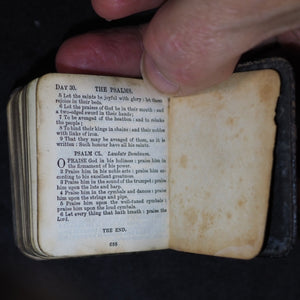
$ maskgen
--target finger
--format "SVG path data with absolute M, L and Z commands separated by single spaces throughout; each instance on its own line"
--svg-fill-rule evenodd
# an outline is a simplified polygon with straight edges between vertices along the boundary
M 159 7 L 165 0 L 92 0 L 92 5 L 97 14 L 106 19 L 110 20 L 122 18 L 133 14 L 151 9 Z
M 294 30 L 286 32 L 278 36 L 278 41 L 281 45 L 288 59 L 293 66 L 294 69 L 296 74 L 296 81 L 297 79 L 299 83 L 300 81 L 300 76 L 297 76 L 298 72 L 300 72 L 300 55 L 299 57 L 300 49 L 300 28 Z
M 194 7 L 186 5 L 181 1 L 172 1 L 167 3 L 162 6 L 151 21 L 143 37 L 144 51 L 142 62 L 143 77 L 148 79 L 158 90 L 168 94 L 178 94 L 182 95 L 191 94 L 220 82 L 229 77 L 233 71 L 239 58 L 243 51 L 242 46 L 232 47 L 237 38 L 234 34 L 229 37 L 219 24 L 214 14 L 210 14 L 209 7 L 204 7 L 199 5 L 199 1 L 190 1 L 190 5 L 194 5 Z M 244 47 L 250 47 L 250 44 Z
M 242 2 L 237 0 L 207 1 L 190 0 L 184 1 L 174 0 L 167 2 L 160 8 L 151 21 L 143 37 L 143 42 L 145 50 L 142 61 L 143 77 L 147 78 L 156 88 L 165 93 L 182 95 L 191 94 L 225 80 L 232 73 L 239 58 L 242 54 L 260 43 L 289 29 L 297 28 L 300 23 L 299 15 L 300 9 L 299 0 L 279 1 L 268 0 L 264 1 L 250 1 Z
M 293 30 L 284 33 L 278 36 L 278 40 L 281 44 L 289 46 L 290 45 L 292 45 L 296 47 L 300 48 L 300 28 Z
M 71 73 L 83 73 L 109 75 L 116 75 L 134 77 L 140 77 L 140 61 L 142 53 L 142 41 L 140 32 L 138 28 L 130 27 L 131 28 L 114 29 L 98 32 L 93 32 L 72 38 L 66 41 L 60 48 L 56 57 L 56 67 L 58 72 Z

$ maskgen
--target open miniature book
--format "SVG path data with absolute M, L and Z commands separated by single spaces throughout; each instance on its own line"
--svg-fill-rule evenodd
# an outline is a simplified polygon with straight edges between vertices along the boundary
M 9 140 L 16 244 L 26 255 L 40 259 L 152 250 L 170 248 L 176 250 L 202 254 L 248 259 L 259 253 L 263 243 L 268 206 L 276 126 L 274 122 L 275 109 L 280 87 L 280 78 L 274 70 L 262 70 L 234 74 L 228 81 L 194 96 L 169 98 L 154 90 L 141 80 L 90 75 L 49 74 L 33 81 L 23 88 L 14 92 L 8 106 Z

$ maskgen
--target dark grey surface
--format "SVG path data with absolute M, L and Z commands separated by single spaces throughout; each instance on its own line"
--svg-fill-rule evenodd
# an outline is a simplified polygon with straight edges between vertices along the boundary
M 94 14 L 88 0 L 45 0 L 11 1 L 3 0 L 0 5 L 0 32 L 1 44 L 0 51 L 1 121 L 0 136 L 1 140 L 0 163 L 1 188 L 0 209 L 0 234 L 1 294 L 9 293 L 6 299 L 176 299 L 300 299 L 300 246 L 298 238 L 295 247 L 286 258 L 259 258 L 249 261 L 241 261 L 189 254 L 166 250 L 162 251 L 126 254 L 52 261 L 37 262 L 23 256 L 14 245 L 11 215 L 11 207 L 5 111 L 9 94 L 14 87 L 24 84 L 35 77 L 54 70 L 54 58 L 57 48 L 66 37 L 90 29 L 109 26 Z M 129 23 L 137 21 L 130 19 L 123 21 Z

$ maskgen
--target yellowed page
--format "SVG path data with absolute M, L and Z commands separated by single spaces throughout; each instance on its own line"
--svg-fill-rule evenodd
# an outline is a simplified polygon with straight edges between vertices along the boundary
M 140 80 L 96 76 L 57 74 L 50 74 L 41 78 L 38 84 L 37 104 L 38 160 L 38 237 L 40 249 L 50 256 L 74 256 L 159 249 L 168 247 L 167 159 L 167 98 L 144 86 Z
M 278 74 L 271 70 L 235 74 L 227 82 L 193 97 L 177 98 L 172 98 L 170 104 L 169 122 L 170 210 L 170 247 L 177 250 L 220 256 L 236 257 L 246 259 L 251 258 L 259 253 L 263 242 L 268 205 L 275 133 L 276 127 L 274 123 L 275 108 L 279 92 L 280 83 Z

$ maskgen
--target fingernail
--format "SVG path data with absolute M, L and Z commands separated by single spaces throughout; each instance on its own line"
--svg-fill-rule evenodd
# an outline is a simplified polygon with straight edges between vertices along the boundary
M 155 63 L 150 56 L 146 53 L 144 53 L 142 57 L 141 64 L 141 72 L 143 77 L 145 81 L 147 81 L 158 90 L 164 94 L 173 95 L 177 93 L 179 89 L 178 85 L 168 80 L 157 67 Z

